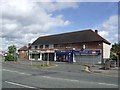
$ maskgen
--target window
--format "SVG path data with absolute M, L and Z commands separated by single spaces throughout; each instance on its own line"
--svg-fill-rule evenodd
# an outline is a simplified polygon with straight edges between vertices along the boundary
M 38 49 L 38 46 L 35 46 L 35 49 Z
M 58 44 L 54 44 L 54 48 L 57 48 Z
M 35 58 L 35 54 L 32 54 L 32 58 L 34 59 Z
M 36 47 L 32 46 L 31 45 L 32 49 L 33 49 Z
M 49 45 L 45 45 L 45 48 L 49 48 Z
M 50 43 L 49 48 L 49 49 L 53 49 L 54 48 L 52 43 L 51 45 Z
M 43 48 L 43 45 L 38 46 L 41 48 Z

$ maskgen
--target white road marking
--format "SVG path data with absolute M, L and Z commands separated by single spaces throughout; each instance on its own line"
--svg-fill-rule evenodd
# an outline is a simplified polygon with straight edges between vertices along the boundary
M 62 80 L 74 82 L 81 83 L 79 82 L 85 83 L 89 83 L 88 81 L 82 81 L 70 79 L 59 78 L 46 76 L 41 76 L 44 78 L 46 78 L 58 80 Z M 115 84 L 106 83 L 102 83 L 90 82 L 90 83 L 95 84 L 94 83 L 102 85 L 106 85 L 115 86 L 119 86 Z
M 28 88 L 37 88 L 35 87 L 30 86 L 17 83 L 6 81 L 4 82 L 14 85 L 23 87 Z
M 14 71 L 6 69 L 2 69 L 3 71 L 14 72 L 18 73 L 18 71 Z
M 31 74 L 19 72 L 18 71 L 14 71 L 6 69 L 1 69 L 4 71 L 13 72 L 24 75 L 31 75 Z
M 110 85 L 115 86 L 119 86 L 115 84 L 103 83 L 99 83 L 98 84 L 105 85 L 109 85 L 112 86 Z

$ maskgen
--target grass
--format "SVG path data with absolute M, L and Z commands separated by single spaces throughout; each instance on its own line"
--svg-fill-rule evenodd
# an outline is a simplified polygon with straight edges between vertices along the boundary
M 31 66 L 39 68 L 43 68 L 47 67 L 56 66 L 53 64 L 48 64 L 50 65 L 44 64 L 34 64 Z

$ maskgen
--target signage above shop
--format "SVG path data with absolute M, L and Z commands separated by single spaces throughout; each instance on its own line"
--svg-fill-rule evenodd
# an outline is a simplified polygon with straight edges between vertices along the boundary
M 72 51 L 76 54 L 85 55 L 97 55 L 101 54 L 101 51 L 99 50 L 82 50 L 84 51 L 80 50 L 76 50 Z
M 45 52 L 50 53 L 54 53 L 54 50 L 48 50 Z

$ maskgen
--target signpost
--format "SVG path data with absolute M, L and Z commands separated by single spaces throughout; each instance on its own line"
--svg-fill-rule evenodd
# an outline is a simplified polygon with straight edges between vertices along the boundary
M 49 65 L 49 53 L 55 52 L 52 50 L 48 50 L 46 51 L 48 54 L 47 61 L 47 65 Z

